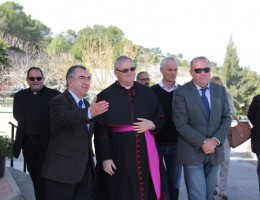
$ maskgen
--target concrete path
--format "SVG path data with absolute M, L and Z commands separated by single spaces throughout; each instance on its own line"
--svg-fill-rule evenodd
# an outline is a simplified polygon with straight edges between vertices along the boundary
M 228 192 L 229 200 L 260 200 L 258 188 L 258 181 L 256 169 L 257 165 L 256 163 L 256 159 L 251 157 L 250 140 L 235 149 L 232 149 L 231 159 L 231 163 L 228 178 Z M 0 134 L 5 134 L 10 135 L 10 131 L 11 127 L 8 123 L 10 121 L 16 123 L 12 116 L 12 114 L 0 113 Z M 183 175 L 182 177 L 180 196 L 179 200 L 188 200 L 187 196 L 185 184 L 183 180 Z M 23 171 L 23 159 L 22 154 L 19 159 L 15 159 L 14 163 L 14 167 L 22 171 Z M 11 166 L 10 165 L 7 160 L 7 166 Z M 217 196 L 215 196 L 215 200 L 218 200 Z M 8 112 L 10 109 L 9 110 L 6 108 Z
M 240 146 L 232 150 L 231 157 L 231 163 L 228 178 L 228 192 L 229 200 L 260 200 L 258 189 L 258 179 L 256 170 L 257 164 L 256 159 L 251 157 L 250 146 L 250 141 L 247 142 Z M 188 200 L 186 190 L 185 184 L 182 176 L 181 184 L 181 188 L 179 200 Z M 19 159 L 14 161 L 14 167 L 22 171 L 23 169 L 23 157 L 20 155 Z M 216 195 L 214 200 L 220 200 Z M 9 166 L 9 162 L 7 160 L 7 166 Z

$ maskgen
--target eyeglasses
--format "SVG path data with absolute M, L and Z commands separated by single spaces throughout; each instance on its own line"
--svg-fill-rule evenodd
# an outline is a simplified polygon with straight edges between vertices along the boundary
M 149 78 L 145 78 L 141 79 L 138 80 L 142 81 L 149 81 L 151 79 Z
M 205 68 L 201 69 L 203 68 L 191 69 L 196 72 L 194 73 L 200 74 L 203 70 L 205 73 L 209 73 L 211 70 L 211 68 L 209 67 Z
M 42 79 L 42 77 L 29 77 L 30 82 L 31 81 L 36 81 L 34 80 L 41 81 Z
M 129 69 L 125 69 L 121 70 L 117 69 L 115 70 L 123 73 L 128 73 L 129 71 L 129 70 L 133 72 L 134 71 L 136 70 L 136 67 L 132 67 Z

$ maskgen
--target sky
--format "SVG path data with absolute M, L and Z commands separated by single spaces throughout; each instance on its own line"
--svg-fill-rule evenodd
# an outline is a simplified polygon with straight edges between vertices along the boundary
M 70 29 L 78 31 L 88 26 L 92 27 L 95 23 L 107 27 L 111 25 L 116 26 L 122 30 L 126 38 L 132 41 L 136 44 L 149 48 L 156 47 L 160 47 L 163 53 L 179 54 L 183 54 L 183 58 L 189 60 L 197 56 L 206 56 L 211 61 L 216 62 L 219 66 L 223 65 L 227 46 L 231 34 L 240 60 L 239 64 L 243 67 L 249 66 L 251 70 L 257 71 L 260 75 L 260 63 L 258 59 L 260 56 L 260 0 L 254 0 L 167 0 L 107 0 L 20 0 L 13 0 L 24 7 L 23 11 L 51 28 L 54 35 Z M 0 0 L 0 4 L 6 1 Z

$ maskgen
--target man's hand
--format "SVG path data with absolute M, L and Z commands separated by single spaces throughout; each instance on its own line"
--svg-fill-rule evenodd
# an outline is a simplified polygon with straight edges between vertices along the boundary
M 108 159 L 110 160 L 106 160 L 102 161 L 103 169 L 105 172 L 112 176 L 113 174 L 114 176 L 114 172 L 113 169 L 116 169 L 116 167 L 112 159 Z
M 207 138 L 206 142 L 202 145 L 202 150 L 203 150 L 205 154 L 213 154 L 217 145 L 218 145 L 218 141 L 214 138 Z
M 95 97 L 91 104 L 90 105 L 90 110 L 91 116 L 96 116 L 102 114 L 108 110 L 109 104 L 109 103 L 104 100 L 99 102 L 95 102 L 97 101 L 97 96 L 95 96 Z
M 136 133 L 141 133 L 153 128 L 154 127 L 154 123 L 150 120 L 149 120 L 142 118 L 138 118 L 136 119 L 142 122 L 135 122 L 133 123 L 133 127 L 134 131 L 138 132 Z

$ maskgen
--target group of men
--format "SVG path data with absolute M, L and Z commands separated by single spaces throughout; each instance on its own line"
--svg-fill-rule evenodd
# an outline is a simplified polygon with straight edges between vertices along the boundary
M 176 81 L 178 69 L 178 62 L 175 58 L 169 57 L 164 58 L 161 62 L 160 68 L 163 78 L 159 83 L 149 88 L 150 77 L 146 72 L 137 75 L 137 82 L 134 81 L 136 68 L 132 59 L 126 56 L 121 56 L 116 59 L 114 66 L 114 73 L 117 78 L 116 82 L 98 94 L 90 105 L 84 98 L 89 90 L 91 77 L 84 66 L 72 66 L 66 74 L 67 90 L 61 94 L 43 86 L 44 78 L 42 71 L 36 67 L 28 69 L 27 80 L 30 88 L 17 93 L 14 98 L 14 115 L 18 122 L 18 127 L 14 149 L 15 157 L 18 157 L 22 147 L 25 160 L 28 164 L 28 169 L 34 184 L 36 199 L 89 200 L 114 200 L 118 199 L 131 200 L 172 200 L 178 199 L 181 175 L 183 169 L 189 200 L 212 200 L 216 182 L 218 166 L 223 160 L 223 143 L 227 136 L 231 122 L 226 92 L 224 87 L 210 82 L 210 61 L 205 57 L 196 57 L 191 62 L 190 73 L 192 77 L 191 81 L 181 86 Z M 91 140 L 94 132 L 94 137 L 96 160 L 96 166 L 93 159 L 94 155 Z M 44 94 L 45 89 L 49 91 L 50 95 Z M 47 126 L 41 127 L 41 123 Z M 21 111 L 17 114 L 16 109 Z

